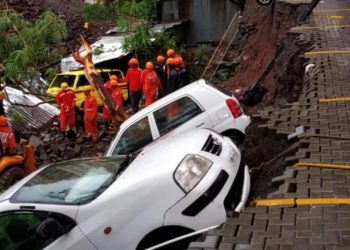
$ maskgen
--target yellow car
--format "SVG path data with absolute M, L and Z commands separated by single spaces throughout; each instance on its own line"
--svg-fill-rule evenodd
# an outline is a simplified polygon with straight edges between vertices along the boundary
M 87 90 L 91 90 L 91 87 L 84 74 L 84 70 L 78 70 L 76 71 L 70 71 L 57 74 L 52 81 L 49 86 L 46 93 L 50 96 L 55 97 L 60 90 L 61 83 L 66 82 L 69 86 L 75 92 L 76 96 L 76 106 L 80 108 L 85 98 L 84 94 Z M 116 75 L 119 79 L 123 79 L 124 75 L 121 70 L 113 69 L 96 69 L 101 75 L 104 82 L 108 81 L 110 75 Z M 128 86 L 127 82 L 123 82 L 125 83 L 120 83 L 117 85 L 121 88 L 124 100 L 125 102 L 128 98 Z M 102 106 L 102 100 L 99 94 L 95 91 L 91 94 L 96 98 L 98 105 Z

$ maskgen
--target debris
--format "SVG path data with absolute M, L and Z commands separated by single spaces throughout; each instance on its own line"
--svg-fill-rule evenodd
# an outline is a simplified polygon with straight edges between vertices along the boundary
M 300 135 L 305 133 L 304 127 L 303 126 L 299 126 L 295 128 L 295 132 L 292 133 L 287 136 L 287 139 L 290 140 Z
M 57 148 L 59 151 L 64 152 L 66 148 L 66 145 L 64 144 L 60 144 Z
M 239 101 L 244 104 L 249 106 L 253 106 L 256 105 L 261 102 L 264 95 L 266 94 L 267 90 L 261 83 L 262 82 L 257 82 L 257 83 L 250 87 L 239 97 Z
M 81 153 L 82 147 L 83 146 L 77 144 L 73 147 L 75 148 L 73 149 L 76 154 L 79 155 Z
M 37 136 L 33 135 L 31 136 L 30 136 L 29 140 L 29 144 L 33 145 L 35 150 L 37 149 L 37 147 L 41 145 L 42 147 L 43 145 L 43 141 Z

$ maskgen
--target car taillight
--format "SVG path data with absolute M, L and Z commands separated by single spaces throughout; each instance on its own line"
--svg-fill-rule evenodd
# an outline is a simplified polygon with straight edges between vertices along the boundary
M 242 111 L 239 104 L 232 99 L 227 99 L 226 101 L 227 105 L 229 108 L 234 118 L 235 118 L 239 117 L 242 113 Z

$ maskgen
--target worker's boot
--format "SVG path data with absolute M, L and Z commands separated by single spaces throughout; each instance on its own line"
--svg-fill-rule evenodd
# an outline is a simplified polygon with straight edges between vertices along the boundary
M 98 138 L 97 135 L 93 135 L 92 137 L 92 141 L 93 143 L 97 143 L 98 142 Z
M 67 131 L 67 135 L 68 139 L 73 140 L 77 139 L 76 138 L 76 133 L 71 129 Z

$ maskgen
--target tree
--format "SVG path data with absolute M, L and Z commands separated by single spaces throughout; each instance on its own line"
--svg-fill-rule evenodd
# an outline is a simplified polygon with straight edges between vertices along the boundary
M 176 43 L 175 39 L 171 37 L 168 33 L 164 32 L 156 32 L 152 30 L 150 25 L 146 23 L 143 23 L 138 25 L 133 33 L 125 37 L 122 46 L 124 51 L 134 51 L 138 55 L 139 59 L 144 61 L 149 60 L 156 57 L 158 53 L 166 52 L 165 51 L 170 48 L 176 48 Z
M 115 109 L 116 105 L 113 99 L 108 91 L 104 86 L 103 80 L 101 76 L 95 69 L 94 65 L 92 61 L 92 56 L 93 52 L 91 47 L 84 38 L 83 36 L 80 36 L 80 41 L 83 46 L 85 50 L 85 55 L 81 55 L 77 48 L 73 53 L 73 56 L 76 61 L 82 65 L 83 65 L 84 71 L 85 76 L 94 90 L 98 92 L 101 97 L 106 108 L 114 115 L 118 115 L 123 120 L 125 120 L 125 116 L 119 109 Z
M 46 68 L 49 71 L 51 67 L 46 67 L 59 59 L 63 54 L 64 50 L 57 45 L 67 37 L 67 30 L 64 20 L 50 11 L 43 12 L 34 23 L 27 22 L 20 13 L 6 8 L 0 12 L 0 81 L 10 81 L 14 82 L 32 79 L 38 76 L 41 68 Z
M 105 4 L 86 5 L 84 9 L 84 16 L 88 21 L 97 20 L 112 20 L 116 21 L 118 28 L 125 31 L 132 31 L 132 34 L 126 36 L 123 42 L 123 51 L 134 51 L 139 59 L 142 61 L 153 59 L 159 53 L 165 52 L 169 48 L 176 48 L 176 41 L 169 33 L 163 32 L 153 32 L 151 22 L 157 15 L 157 4 L 160 0 L 116 0 L 114 1 L 110 1 Z

